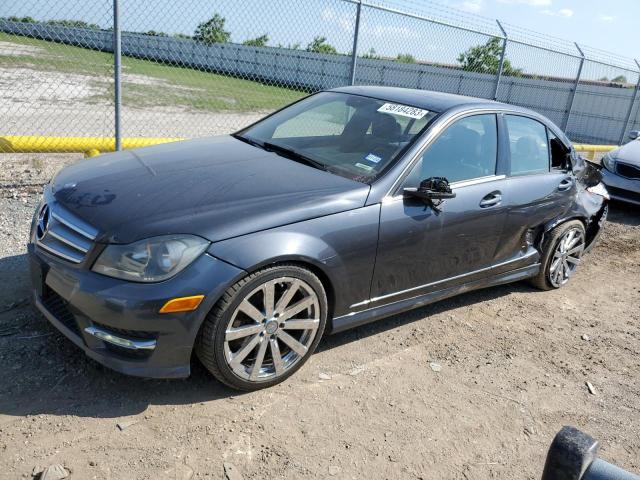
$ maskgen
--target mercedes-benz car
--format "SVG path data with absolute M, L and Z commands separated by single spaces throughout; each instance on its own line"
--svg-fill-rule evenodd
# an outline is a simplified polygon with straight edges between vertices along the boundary
M 632 131 L 630 134 L 631 141 L 625 145 L 610 152 L 606 153 L 602 159 L 602 170 L 603 182 L 606 186 L 612 198 L 616 200 L 633 204 L 640 205 L 640 131 Z
M 274 385 L 292 375 L 307 360 L 325 334 L 338 332 L 471 290 L 527 279 L 543 291 L 565 286 L 597 238 L 607 214 L 606 192 L 597 169 L 584 163 L 560 129 L 543 116 L 526 109 L 490 101 L 435 92 L 378 87 L 345 87 L 313 94 L 233 134 L 107 154 L 66 167 L 47 185 L 33 220 L 29 249 L 35 305 L 57 329 L 97 361 L 125 374 L 152 377 L 188 377 L 193 353 L 217 379 L 237 389 L 250 390 Z

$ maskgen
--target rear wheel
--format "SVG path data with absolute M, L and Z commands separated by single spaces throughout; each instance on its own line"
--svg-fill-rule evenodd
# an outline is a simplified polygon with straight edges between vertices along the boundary
M 315 349 L 325 328 L 327 311 L 327 298 L 321 282 L 313 273 L 296 265 L 282 265 L 265 269 L 248 276 L 230 288 L 205 320 L 196 348 L 197 355 L 208 370 L 222 382 L 234 388 L 244 390 L 254 390 L 274 385 L 286 379 L 302 366 Z
M 549 233 L 543 243 L 542 251 L 541 268 L 537 276 L 531 279 L 531 283 L 538 288 L 545 290 L 557 289 L 566 284 L 577 269 L 581 261 L 581 257 L 585 247 L 585 228 L 581 221 L 574 220 L 559 225 Z

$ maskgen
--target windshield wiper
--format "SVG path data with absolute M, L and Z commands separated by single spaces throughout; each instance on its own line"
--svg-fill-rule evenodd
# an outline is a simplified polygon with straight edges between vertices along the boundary
M 259 142 L 243 136 L 239 134 L 235 133 L 231 134 L 231 136 L 239 140 L 256 147 L 265 149 L 264 148 L 263 144 Z
M 277 153 L 298 162 L 303 163 L 318 169 L 325 171 L 329 171 L 327 166 L 324 164 L 306 156 L 288 147 L 269 142 L 260 142 L 235 133 L 230 135 L 239 140 L 251 145 L 268 151 Z
M 306 156 L 290 148 L 280 145 L 268 142 L 263 142 L 262 146 L 265 150 L 274 152 L 282 155 L 295 161 L 306 164 L 313 167 L 324 171 L 328 171 L 328 167 L 324 164 Z

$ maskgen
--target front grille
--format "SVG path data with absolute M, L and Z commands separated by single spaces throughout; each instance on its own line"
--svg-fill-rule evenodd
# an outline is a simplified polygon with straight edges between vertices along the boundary
M 49 287 L 45 285 L 41 301 L 44 306 L 53 316 L 70 330 L 80 337 L 81 333 L 73 313 L 69 308 L 68 302 Z
M 618 174 L 624 177 L 632 179 L 640 179 L 640 167 L 624 163 L 616 162 L 616 170 Z
M 607 186 L 607 190 L 612 196 L 623 199 L 627 199 L 627 200 L 640 203 L 640 193 L 638 193 L 622 189 L 617 188 L 615 187 Z
M 97 230 L 74 216 L 56 204 L 42 206 L 38 214 L 34 230 L 37 246 L 47 252 L 73 263 L 81 263 L 91 248 L 97 235 Z

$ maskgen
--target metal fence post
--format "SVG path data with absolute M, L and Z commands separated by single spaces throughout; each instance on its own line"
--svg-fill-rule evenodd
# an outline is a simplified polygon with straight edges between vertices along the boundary
M 495 100 L 497 100 L 502 75 L 503 75 L 504 64 L 506 56 L 506 50 L 508 42 L 508 36 L 506 31 L 501 24 L 499 20 L 496 20 L 496 22 L 501 31 L 503 35 L 503 43 L 500 61 L 498 70 L 496 80 L 493 98 Z
M 114 30 L 113 39 L 114 43 L 113 47 L 114 55 L 114 92 L 115 136 L 115 150 L 120 151 L 122 147 L 121 138 L 121 106 L 122 102 L 121 91 L 121 36 L 120 23 L 119 0 L 113 0 L 113 26 Z
M 350 74 L 350 85 L 355 85 L 356 69 L 357 59 L 358 43 L 360 27 L 361 12 L 362 6 L 362 0 L 359 0 L 357 4 L 355 28 L 354 30 L 353 45 Z
M 633 111 L 638 95 L 640 88 L 640 63 L 638 60 L 634 60 L 637 65 L 639 69 L 639 78 L 635 88 L 627 114 L 626 118 L 621 135 L 619 143 L 621 146 L 624 142 L 626 133 L 629 128 L 631 122 L 631 118 Z
M 566 132 L 572 112 L 576 94 L 581 78 L 585 60 L 585 56 L 583 51 L 577 43 L 574 43 L 581 57 L 578 71 L 572 92 L 570 97 L 566 115 L 562 126 L 562 130 Z

